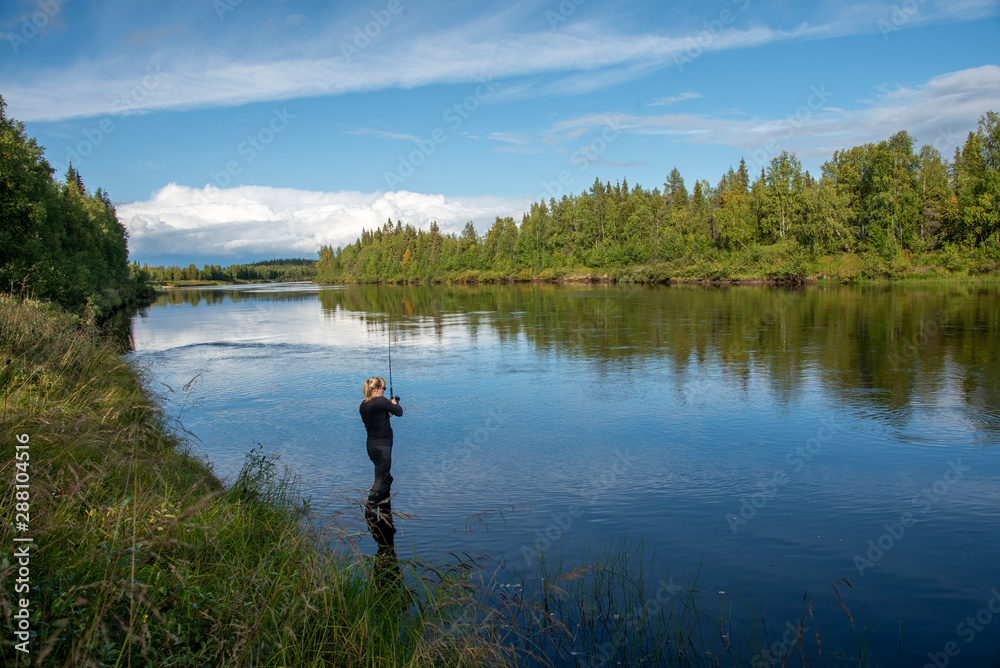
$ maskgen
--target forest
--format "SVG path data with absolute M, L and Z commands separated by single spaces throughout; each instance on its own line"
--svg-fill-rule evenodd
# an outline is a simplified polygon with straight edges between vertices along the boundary
M 289 281 L 310 281 L 316 278 L 316 259 L 283 258 L 243 264 L 233 264 L 226 266 L 207 264 L 200 269 L 193 263 L 184 268 L 177 266 L 160 266 L 150 267 L 144 264 L 138 269 L 151 281 L 157 284 L 185 284 L 189 285 L 227 283 Z
M 128 261 L 128 232 L 118 219 L 108 193 L 101 189 L 91 194 L 84 184 L 79 172 L 70 165 L 62 182 L 58 182 L 35 139 L 27 137 L 23 123 L 7 118 L 5 102 L 0 96 L 0 289 L 12 293 L 52 301 L 93 318 L 100 318 L 123 304 L 149 297 L 153 292 Z
M 512 217 L 499 218 L 481 235 L 470 220 L 460 234 L 442 232 L 435 221 L 426 232 L 390 218 L 380 229 L 364 230 L 355 243 L 338 248 L 321 246 L 317 280 L 324 282 L 471 282 L 603 278 L 631 282 L 662 282 L 672 280 L 765 280 L 797 282 L 827 278 L 844 281 L 995 274 L 1000 267 L 1000 115 L 989 110 L 949 161 L 932 144 L 916 148 L 913 137 L 903 130 L 884 140 L 834 152 L 817 177 L 804 170 L 796 154 L 783 151 L 753 175 L 744 160 L 724 173 L 716 185 L 698 179 L 689 190 L 678 169 L 670 170 L 661 190 L 595 180 L 589 191 L 533 203 L 518 225 Z

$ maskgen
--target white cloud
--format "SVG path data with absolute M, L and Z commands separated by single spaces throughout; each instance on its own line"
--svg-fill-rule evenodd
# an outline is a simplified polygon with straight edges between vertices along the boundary
M 347 134 L 360 135 L 374 135 L 386 139 L 420 141 L 420 138 L 410 134 L 393 132 L 363 127 L 347 131 Z
M 528 155 L 543 153 L 542 149 L 531 145 L 531 140 L 524 134 L 505 132 L 491 132 L 489 139 L 503 143 L 503 145 L 491 149 L 495 152 L 510 153 Z
M 742 119 L 721 115 L 687 114 L 667 114 L 643 116 L 621 113 L 593 114 L 560 122 L 549 130 L 548 142 L 563 141 L 612 122 L 628 133 L 662 136 L 677 142 L 715 144 L 737 147 L 765 162 L 783 149 L 806 157 L 830 157 L 834 150 L 882 140 L 901 130 L 907 130 L 919 144 L 933 144 L 947 159 L 985 111 L 1000 109 L 1000 66 L 988 65 L 933 77 L 925 83 L 905 85 L 894 83 L 885 86 L 859 108 L 845 109 L 844 104 L 855 101 L 837 99 L 837 92 L 821 86 L 803 92 L 801 104 L 782 117 Z
M 703 98 L 700 92 L 688 91 L 674 96 L 662 97 L 648 104 L 650 106 L 669 106 L 686 100 Z
M 241 60 L 212 45 L 158 47 L 146 56 L 98 56 L 42 71 L 31 68 L 12 70 L 6 81 L 0 81 L 10 116 L 26 121 L 48 121 L 159 110 L 222 106 L 436 84 L 475 82 L 484 78 L 542 77 L 531 82 L 510 82 L 501 95 L 574 94 L 616 84 L 646 74 L 651 68 L 672 66 L 695 53 L 743 49 L 782 41 L 823 38 L 878 31 L 876 18 L 893 11 L 888 5 L 865 5 L 820 24 L 805 23 L 790 29 L 754 26 L 707 33 L 700 24 L 684 35 L 621 34 L 601 23 L 580 21 L 562 31 L 506 32 L 496 30 L 488 19 L 430 32 L 417 32 L 349 59 L 326 37 L 305 44 L 293 43 L 264 54 L 251 52 Z M 996 14 L 996 1 L 971 0 L 960 5 L 928 2 L 904 26 Z
M 523 145 L 506 145 L 493 148 L 493 152 L 506 153 L 510 153 L 524 155 L 533 155 L 545 152 L 541 149 L 536 147 Z
M 529 143 L 528 139 L 524 134 L 507 132 L 494 131 L 490 134 L 489 139 L 519 145 L 525 145 Z
M 222 189 L 212 186 L 196 189 L 171 183 L 155 193 L 146 201 L 117 204 L 118 217 L 129 230 L 130 259 L 145 262 L 144 258 L 181 257 L 190 258 L 190 262 L 226 264 L 248 258 L 315 257 L 321 245 L 341 246 L 354 242 L 363 229 L 380 227 L 390 218 L 425 230 L 436 220 L 444 232 L 460 232 L 466 221 L 473 220 L 481 231 L 490 226 L 496 216 L 517 216 L 528 208 L 528 201 L 493 198 L 452 199 L 444 196 L 403 191 L 375 193 L 302 191 L 294 189 L 250 186 Z

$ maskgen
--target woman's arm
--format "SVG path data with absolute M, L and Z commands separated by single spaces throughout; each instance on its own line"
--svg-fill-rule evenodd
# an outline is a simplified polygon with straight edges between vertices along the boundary
M 394 400 L 391 401 L 387 398 L 385 396 L 377 398 L 381 401 L 378 407 L 385 410 L 391 414 L 399 417 L 403 415 L 403 410 L 401 405 Z

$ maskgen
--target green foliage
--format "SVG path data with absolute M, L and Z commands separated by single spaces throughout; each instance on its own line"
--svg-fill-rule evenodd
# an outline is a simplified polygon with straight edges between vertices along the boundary
M 666 176 L 663 192 L 596 180 L 586 192 L 532 204 L 518 226 L 512 218 L 499 218 L 481 235 L 470 221 L 460 235 L 441 234 L 436 222 L 428 233 L 389 219 L 381 229 L 364 230 L 355 243 L 341 248 L 321 247 L 316 277 L 322 282 L 481 282 L 544 280 L 581 273 L 603 275 L 622 282 L 660 282 L 670 280 L 768 280 L 791 283 L 826 274 L 829 255 L 841 258 L 833 274 L 845 280 L 894 279 L 917 273 L 975 273 L 992 264 L 985 257 L 969 262 L 971 250 L 1000 247 L 1000 115 L 988 111 L 950 166 L 931 145 L 915 151 L 912 137 L 904 130 L 881 142 L 838 151 L 822 166 L 822 177 L 813 179 L 793 153 L 780 152 L 752 183 L 744 161 L 724 174 L 716 187 L 697 180 L 690 194 L 677 167 Z M 963 250 L 965 260 L 928 269 L 943 242 Z
M 991 111 L 981 116 L 976 132 L 970 133 L 966 142 L 957 157 L 954 171 L 958 216 L 953 235 L 959 240 L 972 240 L 981 245 L 1000 246 L 1000 115 Z
M 162 266 L 150 267 L 144 264 L 140 268 L 136 265 L 136 271 L 142 271 L 149 281 L 157 284 L 230 283 L 254 282 L 295 281 L 309 281 L 317 276 L 317 261 L 308 259 L 276 259 L 245 264 L 235 264 L 224 267 L 219 265 L 205 265 L 200 269 L 193 264 L 185 268 L 177 266 Z
M 103 317 L 120 304 L 148 297 L 152 292 L 128 264 L 127 231 L 119 221 L 108 194 L 100 189 L 93 195 L 89 194 L 78 171 L 70 165 L 62 185 L 53 179 L 53 171 L 35 140 L 27 137 L 23 124 L 6 117 L 4 101 L 0 97 L 0 289 L 51 300 L 94 317 Z

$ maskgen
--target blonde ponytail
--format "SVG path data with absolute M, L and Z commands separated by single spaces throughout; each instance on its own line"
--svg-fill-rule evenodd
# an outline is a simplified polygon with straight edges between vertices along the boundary
M 363 385 L 363 393 L 366 401 L 370 400 L 374 392 L 380 389 L 384 389 L 386 385 L 385 380 L 380 377 L 370 377 Z

